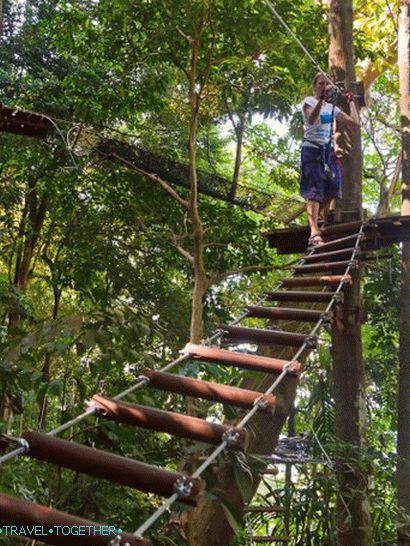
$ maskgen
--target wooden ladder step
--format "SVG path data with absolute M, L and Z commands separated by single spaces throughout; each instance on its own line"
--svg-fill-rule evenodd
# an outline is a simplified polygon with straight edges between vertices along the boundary
M 315 247 L 312 249 L 315 255 L 320 253 L 321 254 L 330 250 L 348 247 L 353 243 L 355 243 L 358 237 L 358 233 L 340 238 L 327 242 L 322 245 Z
M 13 525 L 19 528 L 39 526 L 47 531 L 46 536 L 42 536 L 40 541 L 58 546 L 68 546 L 76 543 L 82 546 L 105 546 L 116 537 L 116 529 L 88 520 L 75 516 L 41 505 L 32 502 L 19 499 L 0 493 L 0 503 L 1 525 Z M 92 531 L 81 536 L 80 540 L 74 540 L 73 536 L 68 536 L 61 533 L 48 533 L 49 529 L 58 527 L 60 530 L 62 527 L 77 528 L 81 527 L 91 529 Z M 127 543 L 131 546 L 152 546 L 149 540 L 135 537 L 132 533 L 121 533 L 121 540 L 120 545 L 123 546 Z
M 274 320 L 291 320 L 313 322 L 317 322 L 323 316 L 323 311 L 317 310 L 300 309 L 294 308 L 275 307 L 253 306 L 247 306 L 246 309 L 248 313 L 247 317 L 264 318 Z
M 236 352 L 203 345 L 188 344 L 185 349 L 189 353 L 191 357 L 208 362 L 216 363 L 223 365 L 232 366 L 253 371 L 257 371 L 265 373 L 279 373 L 283 371 L 284 366 L 288 364 L 287 360 L 273 358 L 251 354 L 241 353 Z M 292 370 L 288 373 L 298 373 L 301 368 L 301 364 L 297 361 L 292 363 Z
M 98 395 L 94 395 L 92 399 L 92 404 L 95 408 L 99 416 L 121 423 L 138 426 L 146 429 L 164 432 L 177 436 L 215 445 L 221 444 L 226 435 L 232 436 L 236 434 L 236 441 L 230 443 L 230 447 L 234 449 L 245 450 L 247 445 L 248 435 L 246 431 L 242 429 L 235 429 L 225 425 L 213 423 L 207 421 L 199 418 L 129 403 L 121 402 L 112 399 L 108 399 Z
M 211 382 L 204 381 L 169 373 L 160 372 L 144 369 L 142 374 L 150 380 L 148 386 L 162 390 L 200 398 L 216 402 L 224 403 L 248 409 L 252 408 L 260 398 L 263 410 L 272 412 L 277 403 L 277 397 L 271 394 L 266 395 L 261 393 L 241 388 L 233 387 Z
M 310 302 L 324 302 L 322 303 L 330 302 L 335 294 L 331 292 L 320 292 L 298 291 L 273 291 L 265 294 L 266 299 L 270 301 L 277 301 Z M 342 293 L 339 297 L 342 301 L 343 295 Z
M 277 542 L 284 543 L 291 542 L 292 538 L 288 536 L 259 536 L 255 535 L 257 536 L 252 536 L 252 541 L 255 542 Z
M 335 259 L 340 259 L 345 258 L 347 259 L 351 257 L 354 249 L 354 247 L 349 247 L 339 250 L 312 254 L 304 257 L 305 264 L 312 263 L 328 261 L 332 261 Z M 356 252 L 356 256 L 360 255 L 360 251 Z
M 223 325 L 219 328 L 223 331 L 223 340 L 228 342 L 233 341 L 239 343 L 253 343 L 267 345 L 282 345 L 296 347 L 300 347 L 305 341 L 309 341 L 310 346 L 315 346 L 317 339 L 316 337 L 298 333 L 262 329 Z
M 174 487 L 177 481 L 185 478 L 182 474 L 175 472 L 170 472 L 157 467 L 117 455 L 92 448 L 73 442 L 36 432 L 25 432 L 21 435 L 29 444 L 28 456 L 40 460 L 123 485 L 142 491 L 168 497 L 174 493 Z M 183 502 L 196 506 L 201 498 L 204 488 L 204 482 L 199 479 L 190 479 L 192 490 L 189 496 L 179 498 Z
M 324 263 L 312 264 L 297 266 L 292 269 L 295 275 L 324 272 L 329 272 L 344 271 L 350 264 L 352 269 L 356 269 L 360 263 L 356 260 L 350 261 L 326 262 Z
M 348 284 L 352 284 L 352 279 L 350 275 L 319 275 L 321 276 L 301 277 L 293 277 L 282 280 L 282 286 L 288 288 L 292 287 L 315 286 L 333 286 L 338 285 L 342 282 Z
M 245 512 L 252 513 L 273 513 L 286 512 L 286 508 L 283 506 L 276 505 L 264 506 L 258 506 L 254 505 L 253 507 L 252 505 L 250 506 L 245 507 Z

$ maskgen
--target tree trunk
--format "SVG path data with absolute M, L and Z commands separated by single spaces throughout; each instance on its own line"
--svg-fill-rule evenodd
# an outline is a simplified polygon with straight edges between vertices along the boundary
M 341 83 L 348 92 L 351 88 L 351 84 L 355 79 L 354 61 L 352 36 L 353 32 L 353 19 L 352 0 L 329 0 L 329 32 L 330 36 L 329 59 L 330 72 L 335 81 Z M 335 136 L 337 155 L 342 158 L 343 194 L 338 206 L 341 211 L 342 217 L 346 219 L 356 218 L 362 215 L 362 160 L 360 128 L 340 129 L 338 126 Z M 348 114 L 347 104 L 343 106 Z
M 194 282 L 194 287 L 192 297 L 192 304 L 190 334 L 190 341 L 193 343 L 199 343 L 203 336 L 203 299 L 207 285 L 207 280 L 203 257 L 204 242 L 203 239 L 203 228 L 198 209 L 198 195 L 196 161 L 196 151 L 197 141 L 198 119 L 200 104 L 200 95 L 196 89 L 197 81 L 197 66 L 200 44 L 199 39 L 194 39 L 191 45 L 191 60 L 190 79 L 189 100 L 191 111 L 191 119 L 189 141 L 189 157 L 190 187 L 191 191 L 188 209 L 192 224 L 193 252 Z
M 230 193 L 231 200 L 235 198 L 238 186 L 240 173 L 242 162 L 242 158 L 243 144 L 245 128 L 245 113 L 241 113 L 239 116 L 238 123 L 235 123 L 232 115 L 232 123 L 233 123 L 237 141 L 236 147 L 235 162 L 231 188 Z
M 366 408 L 364 395 L 365 377 L 362 354 L 362 346 L 360 324 L 361 320 L 360 297 L 360 273 L 356 270 L 353 274 L 353 285 L 345 289 L 344 306 L 339 308 L 342 313 L 342 321 L 335 321 L 332 327 L 332 346 L 335 406 L 335 431 L 338 449 L 336 457 L 336 469 L 339 486 L 339 494 L 337 510 L 338 543 L 342 546 L 363 546 L 372 544 L 369 507 L 367 498 L 368 488 L 368 466 L 363 456 L 365 440 L 364 435 Z
M 410 242 L 404 242 L 402 248 L 401 306 L 400 313 L 400 361 L 398 407 L 398 440 L 397 487 L 399 516 L 398 521 L 398 545 L 403 546 L 410 546 L 410 431 L 409 427 L 410 417 L 410 338 L 409 334 L 410 322 Z M 402 215 L 410 215 L 410 0 L 401 0 L 400 5 L 399 36 L 400 105 L 402 133 Z
M 366 470 L 363 470 L 364 418 L 365 411 L 363 391 L 364 387 L 364 369 L 362 353 L 360 318 L 360 272 L 355 272 L 353 286 L 346 289 L 346 296 L 343 308 L 343 329 L 335 323 L 332 330 L 333 368 L 335 388 L 335 430 L 339 450 L 337 456 L 337 475 L 340 489 L 337 509 L 338 535 L 339 544 L 345 546 L 355 546 L 368 545 L 372 543 L 369 511 L 367 503 L 368 478 Z M 330 37 L 329 60 L 330 69 L 333 79 L 342 84 L 346 90 L 350 90 L 351 84 L 355 79 L 353 46 L 353 15 L 352 0 L 329 0 L 329 31 Z M 345 220 L 362 217 L 362 161 L 360 127 L 336 132 L 337 153 L 342 158 L 343 196 L 338 205 L 340 219 Z

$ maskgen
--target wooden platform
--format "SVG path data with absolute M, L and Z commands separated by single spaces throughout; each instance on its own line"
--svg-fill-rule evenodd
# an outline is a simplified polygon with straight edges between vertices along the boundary
M 13 108 L 7 106 L 0 102 L 0 131 L 26 136 L 41 138 L 45 138 L 53 127 L 52 122 L 45 116 L 36 113 Z
M 366 235 L 366 240 L 364 246 L 365 250 L 376 250 L 384 247 L 388 247 L 395 243 L 410 240 L 410 216 L 389 216 L 391 217 L 377 218 L 366 220 L 367 224 L 364 231 Z M 262 234 L 268 241 L 270 248 L 276 248 L 279 254 L 287 254 L 302 253 L 306 251 L 309 235 L 309 230 L 308 226 L 296 226 L 298 227 L 274 230 Z M 328 240 L 341 237 L 355 233 L 357 233 L 362 222 L 360 220 L 346 223 L 336 223 L 326 227 L 321 230 L 324 237 Z

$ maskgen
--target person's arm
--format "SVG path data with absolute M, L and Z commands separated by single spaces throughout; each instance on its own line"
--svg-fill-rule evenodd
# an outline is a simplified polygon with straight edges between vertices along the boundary
M 357 109 L 356 104 L 352 95 L 348 94 L 347 98 L 349 102 L 349 111 L 350 115 L 342 111 L 339 111 L 336 116 L 336 121 L 344 125 L 352 127 L 356 127 L 360 125 L 360 117 Z
M 304 104 L 303 109 L 307 118 L 308 124 L 312 125 L 316 122 L 320 114 L 321 108 L 323 103 L 323 99 L 321 97 L 314 108 L 306 103 Z

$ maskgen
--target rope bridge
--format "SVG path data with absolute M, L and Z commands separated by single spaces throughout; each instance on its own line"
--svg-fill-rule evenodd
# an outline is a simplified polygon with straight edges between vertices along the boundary
M 145 369 L 134 384 L 111 399 L 96 393 L 90 400 L 84 413 L 48 433 L 24 431 L 19 438 L 5 438 L 10 451 L 0 458 L 0 464 L 22 455 L 143 491 L 165 497 L 163 504 L 133 533 L 118 532 L 115 537 L 83 536 L 77 541 L 82 546 L 149 546 L 150 542 L 144 535 L 159 518 L 177 501 L 196 507 L 203 496 L 206 485 L 201 477 L 203 473 L 221 453 L 227 450 L 247 451 L 248 439 L 247 425 L 254 415 L 260 412 L 272 413 L 280 407 L 280 398 L 276 393 L 278 386 L 289 377 L 298 378 L 301 372 L 300 358 L 317 347 L 321 328 L 335 320 L 335 309 L 343 300 L 343 287 L 352 282 L 351 271 L 372 258 L 366 250 L 373 250 L 378 226 L 361 221 L 358 230 L 351 231 L 351 225 L 347 224 L 345 234 L 342 225 L 335 226 L 336 235 L 329 235 L 326 243 L 309 251 L 293 269 L 293 276 L 283 279 L 255 305 L 247 306 L 241 316 L 231 324 L 221 326 L 215 334 L 202 344 L 188 344 L 177 359 L 157 371 Z M 215 448 L 191 476 L 171 471 L 56 437 L 91 415 L 133 427 L 139 427 L 209 444 Z M 126 396 L 144 387 L 148 387 L 239 407 L 245 410 L 245 414 L 236 426 L 214 423 L 194 417 L 123 401 Z M 188 359 L 204 361 L 216 366 L 228 366 L 269 375 L 272 381 L 264 393 L 192 378 L 169 372 Z M 98 528 L 102 525 L 0 493 L 0 508 L 3 525 L 42 525 L 46 528 L 55 525 L 92 525 Z M 280 329 L 254 328 L 238 325 L 245 318 L 265 319 L 271 324 L 283 320 L 312 324 L 308 333 L 288 332 Z M 291 348 L 295 356 L 287 360 L 254 354 L 240 353 L 237 346 L 243 343 L 265 346 L 279 346 Z M 47 544 L 76 545 L 75 537 L 55 536 L 51 534 L 41 539 Z M 289 542 L 291 537 L 273 536 L 251 536 L 253 542 Z M 272 306 L 272 302 L 296 302 L 305 308 Z M 277 512 L 276 507 L 247 507 L 248 511 Z M 322 309 L 312 309 L 311 304 L 321 305 Z

